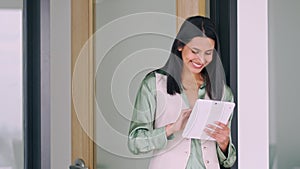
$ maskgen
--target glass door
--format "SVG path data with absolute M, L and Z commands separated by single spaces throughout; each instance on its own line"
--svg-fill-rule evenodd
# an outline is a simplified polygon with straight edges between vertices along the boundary
M 95 53 L 96 61 L 95 72 L 96 106 L 95 110 L 96 118 L 95 139 L 96 147 L 96 164 L 98 169 L 123 169 L 136 168 L 138 169 L 147 168 L 149 160 L 149 154 L 141 156 L 134 155 L 128 150 L 127 142 L 129 126 L 132 114 L 135 97 L 140 84 L 145 75 L 153 70 L 163 66 L 169 56 L 169 51 L 176 33 L 176 1 L 172 0 L 161 1 L 157 0 L 152 1 L 144 0 L 106 1 L 96 1 L 95 8 Z

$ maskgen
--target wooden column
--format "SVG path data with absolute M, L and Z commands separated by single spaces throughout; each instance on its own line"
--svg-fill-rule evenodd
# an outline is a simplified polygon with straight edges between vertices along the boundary
M 177 32 L 185 19 L 189 17 L 194 15 L 198 15 L 205 16 L 206 8 L 205 10 L 206 6 L 205 0 L 188 0 L 190 1 L 182 0 L 177 0 L 177 18 L 178 16 L 177 23 Z
M 71 34 L 72 66 L 72 111 L 71 115 L 72 125 L 72 144 L 72 163 L 78 158 L 82 158 L 85 162 L 87 167 L 91 169 L 95 168 L 94 151 L 94 144 L 93 140 L 94 136 L 94 91 L 94 68 L 93 45 L 89 39 L 93 34 L 94 30 L 93 17 L 93 0 L 71 0 Z

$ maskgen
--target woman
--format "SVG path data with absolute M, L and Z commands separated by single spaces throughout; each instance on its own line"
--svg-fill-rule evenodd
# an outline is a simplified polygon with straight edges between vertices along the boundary
M 218 38 L 213 23 L 207 18 L 199 16 L 194 16 L 187 19 L 183 24 L 174 41 L 169 59 L 163 68 L 149 73 L 144 79 L 138 92 L 136 99 L 135 106 L 129 131 L 128 145 L 131 152 L 135 154 L 146 153 L 153 150 L 154 154 L 150 162 L 149 168 L 158 169 L 217 169 L 221 167 L 230 168 L 234 163 L 236 159 L 236 151 L 232 143 L 230 133 L 231 117 L 228 124 L 217 122 L 213 125 L 208 125 L 205 132 L 217 141 L 182 138 L 182 132 L 188 119 L 192 109 L 197 99 L 207 99 L 229 101 L 233 102 L 233 96 L 231 90 L 225 83 L 225 77 L 222 65 L 219 58 L 218 47 L 219 49 Z

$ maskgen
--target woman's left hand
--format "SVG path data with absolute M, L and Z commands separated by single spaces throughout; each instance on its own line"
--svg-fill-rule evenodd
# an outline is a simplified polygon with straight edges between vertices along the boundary
M 227 149 L 230 141 L 229 137 L 230 131 L 229 127 L 225 124 L 220 122 L 214 122 L 215 125 L 209 124 L 208 124 L 204 130 L 208 136 L 209 136 L 215 139 L 218 144 L 223 153 L 227 152 Z

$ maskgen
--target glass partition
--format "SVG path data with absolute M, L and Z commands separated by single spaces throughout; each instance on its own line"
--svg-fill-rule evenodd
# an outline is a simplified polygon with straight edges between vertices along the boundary
M 95 38 L 96 78 L 96 125 L 96 142 L 97 148 L 96 152 L 97 162 L 97 168 L 104 169 L 147 168 L 148 162 L 148 158 L 135 156 L 128 150 L 127 141 L 129 126 L 133 108 L 134 100 L 141 81 L 148 72 L 162 66 L 166 61 L 169 56 L 169 52 L 176 32 L 176 1 L 172 0 L 161 1 L 157 0 L 152 1 L 144 0 L 97 0 L 95 6 Z

